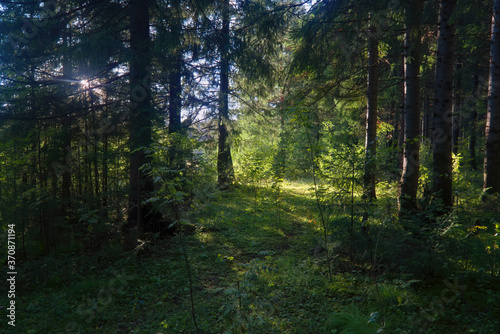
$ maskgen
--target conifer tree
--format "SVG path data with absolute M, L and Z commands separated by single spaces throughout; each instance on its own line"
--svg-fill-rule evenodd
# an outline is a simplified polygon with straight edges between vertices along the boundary
M 222 27 L 220 31 L 220 42 L 219 46 L 220 56 L 220 85 L 219 100 L 218 129 L 219 136 L 218 141 L 217 169 L 218 173 L 218 184 L 221 189 L 225 189 L 234 182 L 234 171 L 231 154 L 231 148 L 228 139 L 229 105 L 229 79 L 230 65 L 229 61 L 230 39 L 230 4 L 229 0 L 223 0 L 221 5 L 222 19 Z
M 377 117 L 378 99 L 378 84 L 379 40 L 377 34 L 377 27 L 370 21 L 368 36 L 368 71 L 367 94 L 366 130 L 365 147 L 365 163 L 364 180 L 365 196 L 370 200 L 376 199 L 376 168 L 377 132 L 377 125 L 378 121 Z
M 420 79 L 421 53 L 422 18 L 423 0 L 413 0 L 407 2 L 406 13 L 406 26 L 404 52 L 405 62 L 404 80 L 405 84 L 405 103 L 404 107 L 405 123 L 404 135 L 405 139 L 403 161 L 403 171 L 400 183 L 399 192 L 399 213 L 401 217 L 417 209 L 417 195 L 419 174 L 420 136 L 421 131 L 420 126 Z
M 159 220 L 158 213 L 153 212 L 150 204 L 143 204 L 153 190 L 153 182 L 149 175 L 143 172 L 141 168 L 144 164 L 148 163 L 149 159 L 145 151 L 152 143 L 152 136 L 153 108 L 150 101 L 151 97 L 149 76 L 150 56 L 149 13 L 149 2 L 138 0 L 130 0 L 129 6 L 130 16 L 130 49 L 131 53 L 130 70 L 130 108 L 129 123 L 130 139 L 129 143 L 130 147 L 129 211 L 127 221 L 124 227 L 124 232 L 128 241 L 133 241 L 134 237 L 128 238 L 136 227 L 137 238 L 142 238 L 143 233 L 152 228 Z
M 433 145 L 433 193 L 442 201 L 442 205 L 446 208 L 450 208 L 453 204 L 452 181 L 452 105 L 454 62 L 455 34 L 455 26 L 452 17 L 456 7 L 456 0 L 441 0 L 439 12 L 437 56 L 435 78 L 435 93 L 434 102 L 432 139 Z
M 490 74 L 488 86 L 488 104 L 486 128 L 486 139 L 484 168 L 484 180 L 483 191 L 490 193 L 500 193 L 500 0 L 495 0 L 493 10 L 491 32 L 490 69 Z

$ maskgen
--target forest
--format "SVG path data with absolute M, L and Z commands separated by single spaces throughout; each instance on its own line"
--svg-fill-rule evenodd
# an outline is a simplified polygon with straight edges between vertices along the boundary
M 191 333 L 220 334 L 241 333 L 358 334 L 381 333 L 500 333 L 500 212 L 500 0 L 10 0 L 0 2 L 0 187 L 1 333 Z

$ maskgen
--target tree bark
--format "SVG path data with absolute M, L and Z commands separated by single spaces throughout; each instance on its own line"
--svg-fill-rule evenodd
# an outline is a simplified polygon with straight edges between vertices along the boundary
M 171 0 L 172 12 L 171 26 L 172 38 L 172 43 L 173 47 L 171 51 L 169 66 L 171 66 L 170 70 L 169 81 L 169 133 L 172 134 L 181 131 L 181 113 L 182 103 L 181 96 L 182 88 L 181 84 L 182 58 L 181 31 L 182 27 L 181 15 L 180 0 Z
M 452 186 L 452 103 L 454 63 L 455 31 L 455 25 L 449 22 L 452 15 L 456 7 L 456 0 L 441 0 L 440 4 L 439 19 L 438 25 L 439 27 L 438 35 L 437 56 L 435 82 L 435 93 L 433 119 L 433 131 L 432 135 L 433 143 L 433 192 L 437 199 L 440 199 L 444 208 L 447 209 L 451 208 L 453 203 Z
M 422 30 L 421 25 L 423 4 L 423 0 L 412 0 L 407 3 L 406 14 L 406 25 L 405 44 L 404 48 L 405 54 L 405 79 L 405 142 L 403 158 L 403 171 L 400 183 L 399 196 L 399 215 L 403 216 L 417 210 L 417 195 L 419 175 L 420 139 L 421 129 L 420 106 L 420 80 L 421 48 L 421 40 Z
M 222 24 L 220 50 L 221 54 L 220 73 L 219 117 L 219 124 L 218 157 L 217 161 L 218 179 L 218 184 L 221 189 L 225 189 L 234 183 L 234 173 L 231 155 L 230 145 L 228 142 L 228 129 L 227 124 L 229 120 L 229 71 L 230 67 L 229 60 L 229 44 L 230 22 L 229 7 L 230 5 L 228 0 L 224 0 L 222 11 Z
M 490 68 L 490 72 L 488 94 L 488 103 L 486 127 L 486 138 L 484 167 L 484 180 L 483 191 L 491 194 L 500 192 L 500 85 L 500 0 L 495 0 L 493 9 L 491 33 Z
M 453 115 L 453 131 L 452 135 L 453 137 L 452 145 L 454 154 L 458 154 L 459 141 L 461 136 L 462 117 L 461 112 L 462 112 L 461 79 L 461 73 L 460 69 L 462 68 L 462 64 L 458 63 L 456 66 L 456 78 L 457 76 L 456 84 L 454 88 L 455 92 L 454 96 Z
M 72 120 L 71 116 L 66 116 L 61 119 L 61 124 L 63 133 L 62 136 L 62 153 L 64 169 L 62 172 L 61 197 L 63 204 L 63 210 L 66 211 L 69 207 L 71 195 L 71 180 L 72 174 L 71 161 L 72 147 L 71 149 L 72 135 Z
M 470 166 L 473 170 L 477 170 L 476 150 L 477 136 L 477 107 L 478 95 L 479 79 L 477 74 L 475 74 L 474 79 L 473 98 L 474 104 L 472 107 L 470 118 L 469 127 L 470 139 L 469 143 L 470 161 Z
M 181 135 L 182 129 L 181 117 L 182 103 L 182 76 L 183 58 L 182 35 L 182 23 L 181 0 L 171 0 L 171 10 L 172 12 L 170 20 L 171 37 L 169 55 L 169 63 L 170 69 L 169 78 L 169 124 L 168 131 L 170 135 L 170 140 L 167 161 L 170 171 L 166 176 L 172 180 L 181 180 L 181 170 L 185 169 L 185 157 L 187 152 L 183 152 Z M 169 215 L 175 217 L 179 217 L 179 203 L 175 201 L 171 201 L 167 206 L 169 209 Z M 176 186 L 181 190 L 185 186 L 178 181 Z
M 372 23 L 369 28 L 368 47 L 368 72 L 367 95 L 366 135 L 365 143 L 364 188 L 365 196 L 370 200 L 376 199 L 376 155 L 377 117 L 378 83 L 378 50 L 379 42 L 377 34 L 377 29 Z
M 149 2 L 140 0 L 130 0 L 130 47 L 131 51 L 130 70 L 130 104 L 129 127 L 130 133 L 129 144 L 130 148 L 129 203 L 128 220 L 124 227 L 127 246 L 133 246 L 133 239 L 141 238 L 145 230 L 152 228 L 157 222 L 158 214 L 154 214 L 150 205 L 142 204 L 143 200 L 153 191 L 153 181 L 139 168 L 150 161 L 143 148 L 149 147 L 152 142 L 152 119 L 153 113 L 150 101 L 150 90 L 148 69 L 150 61 L 149 10 Z
M 425 99 L 423 111 L 424 113 L 423 128 L 422 135 L 426 138 L 430 139 L 431 127 L 431 119 L 432 115 L 431 106 L 431 98 L 430 94 L 428 94 Z
M 103 192 L 102 201 L 102 207 L 107 209 L 108 203 L 108 199 L 109 195 L 108 190 L 108 160 L 109 134 L 107 131 L 103 131 L 103 148 L 102 171 Z M 105 110 L 105 117 L 108 117 L 110 114 L 108 103 L 108 94 L 106 91 L 105 100 L 106 105 Z M 106 214 L 107 216 L 109 211 L 105 209 Z
M 399 86 L 400 90 L 400 103 L 398 107 L 398 112 L 399 110 L 398 117 L 399 123 L 397 152 L 398 152 L 398 158 L 397 165 L 398 173 L 397 177 L 400 179 L 402 175 L 403 165 L 404 146 L 404 142 L 405 136 L 404 137 L 405 121 L 405 85 L 403 80 Z M 404 60 L 401 65 L 402 65 L 400 69 L 401 76 L 404 76 Z
M 65 213 L 69 209 L 71 192 L 71 180 L 72 176 L 71 159 L 72 147 L 71 149 L 72 137 L 72 132 L 73 120 L 69 110 L 68 114 L 61 118 L 62 142 L 61 152 L 62 163 L 63 167 L 61 171 L 62 175 L 61 196 L 62 202 L 62 209 Z M 73 66 L 71 57 L 69 55 L 65 55 L 63 59 L 63 79 L 72 79 L 73 75 Z M 65 42 L 68 47 L 71 47 L 71 42 L 72 36 L 71 32 L 68 28 L 65 32 Z

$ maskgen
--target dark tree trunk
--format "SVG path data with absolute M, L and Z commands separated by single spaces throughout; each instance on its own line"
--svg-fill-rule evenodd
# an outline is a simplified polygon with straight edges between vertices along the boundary
M 370 24 L 368 42 L 368 72 L 367 95 L 366 135 L 365 144 L 365 159 L 364 182 L 364 188 L 365 196 L 370 200 L 376 199 L 376 160 L 377 112 L 378 88 L 378 50 L 379 42 L 376 27 Z
M 84 190 L 82 179 L 82 168 L 77 168 L 76 175 L 76 176 L 78 183 L 78 197 L 82 197 L 83 193 L 83 188 Z M 82 160 L 82 156 L 81 147 L 79 144 L 77 147 L 77 154 L 76 161 L 80 161 Z
M 183 63 L 182 58 L 181 31 L 182 27 L 181 15 L 180 0 L 172 0 L 171 3 L 172 8 L 171 31 L 171 43 L 173 46 L 171 52 L 169 66 L 170 66 L 169 85 L 169 133 L 172 134 L 181 131 L 181 113 L 182 103 L 181 96 L 182 88 L 181 84 L 182 66 Z
M 287 135 L 285 128 L 285 119 L 282 114 L 280 117 L 280 133 L 279 137 L 278 150 L 275 159 L 274 163 L 275 169 L 275 177 L 280 178 L 285 178 L 286 162 Z
M 229 109 L 229 71 L 230 67 L 229 60 L 229 42 L 230 24 L 229 7 L 230 5 L 228 0 L 224 0 L 222 11 L 222 24 L 220 50 L 221 51 L 220 74 L 219 118 L 219 124 L 218 157 L 217 161 L 218 179 L 218 184 L 221 189 L 227 188 L 234 183 L 234 174 L 230 146 L 228 142 L 228 131 Z
M 103 191 L 102 204 L 103 208 L 107 208 L 108 204 L 108 161 L 109 157 L 108 157 L 109 135 L 108 137 L 109 132 L 105 130 L 103 133 L 103 149 L 102 172 Z M 105 99 L 105 105 L 106 103 L 105 114 L 107 118 L 110 114 L 109 112 L 108 99 L 108 95 L 106 92 Z M 109 213 L 108 209 L 104 212 Z
M 93 132 L 94 132 L 92 140 L 93 152 L 92 162 L 94 167 L 94 192 L 97 197 L 100 193 L 99 174 L 99 166 L 98 151 L 98 147 L 99 135 L 96 130 L 97 126 L 95 111 L 93 109 L 93 94 L 91 90 L 90 93 L 91 104 L 92 112 L 91 110 L 92 118 L 92 127 L 94 128 Z
M 405 143 L 403 159 L 403 173 L 401 179 L 399 193 L 399 215 L 402 216 L 417 210 L 417 195 L 419 175 L 420 139 L 421 129 L 420 106 L 420 81 L 419 77 L 420 73 L 421 53 L 421 23 L 423 3 L 422 0 L 413 0 L 408 2 L 406 13 L 405 56 L 405 73 L 404 77 L 405 83 Z
M 461 114 L 462 110 L 461 81 L 461 72 L 460 70 L 462 66 L 459 62 L 456 66 L 456 84 L 454 88 L 455 92 L 454 96 L 453 115 L 453 142 L 452 140 L 453 153 L 456 154 L 458 153 L 459 141 L 461 136 L 462 118 Z
M 84 133 L 85 139 L 83 149 L 84 147 L 83 158 L 83 163 L 84 183 L 83 181 L 84 187 L 84 191 L 87 196 L 92 189 L 91 181 L 92 181 L 90 174 L 91 174 L 91 163 L 88 144 L 89 144 L 88 137 L 89 139 L 89 130 L 88 119 L 84 119 Z M 87 109 L 87 103 L 85 100 L 85 106 Z
M 490 193 L 500 193 L 500 0 L 495 0 L 493 9 L 491 35 L 490 66 L 490 73 L 488 93 L 488 107 L 487 111 L 485 157 L 484 162 L 484 180 L 483 191 Z
M 103 190 L 102 205 L 105 209 L 106 208 L 108 204 L 108 134 L 104 132 L 103 137 L 103 152 L 102 173 L 102 181 L 103 185 L 102 188 Z M 107 209 L 106 212 L 108 212 Z
M 169 51 L 169 110 L 169 125 L 168 130 L 170 135 L 170 142 L 168 154 L 168 165 L 170 169 L 168 176 L 171 180 L 182 180 L 180 171 L 185 168 L 185 153 L 182 149 L 182 140 L 181 136 L 182 128 L 181 120 L 182 100 L 182 69 L 183 65 L 182 28 L 181 5 L 180 0 L 171 0 L 171 9 L 172 13 L 170 21 L 171 35 L 170 42 L 171 48 Z M 173 217 L 179 217 L 179 202 L 173 201 L 168 204 L 169 214 Z M 181 189 L 185 186 L 178 183 L 177 187 Z
M 153 213 L 150 205 L 142 203 L 153 190 L 153 181 L 139 168 L 150 161 L 142 148 L 152 145 L 152 125 L 153 113 L 150 101 L 150 91 L 148 70 L 150 59 L 149 12 L 149 2 L 140 0 L 130 0 L 130 47 L 131 51 L 130 70 L 130 107 L 129 124 L 130 136 L 129 140 L 130 152 L 130 177 L 129 182 L 130 186 L 128 220 L 124 227 L 124 233 L 126 237 L 127 246 L 134 246 L 133 240 L 141 237 L 145 231 L 153 228 L 158 222 L 158 214 Z
M 433 147 L 433 192 L 436 197 L 441 200 L 444 208 L 451 208 L 453 203 L 452 186 L 452 103 L 454 62 L 455 32 L 454 24 L 450 24 L 449 21 L 456 7 L 456 0 L 441 0 L 440 5 L 439 18 L 438 27 L 439 25 L 435 85 L 435 96 L 433 118 L 433 131 L 432 135 Z
M 430 95 L 427 95 L 425 99 L 424 106 L 424 113 L 423 128 L 422 135 L 426 138 L 430 138 L 431 120 L 432 113 L 431 108 L 431 103 L 430 99 L 431 99 Z
M 71 180 L 72 174 L 71 161 L 72 147 L 71 149 L 72 135 L 72 130 L 73 120 L 69 114 L 61 118 L 62 141 L 61 150 L 62 167 L 60 172 L 62 173 L 61 195 L 62 203 L 62 210 L 66 212 L 69 208 L 71 195 Z M 63 72 L 64 77 L 68 79 L 72 78 L 72 64 L 67 60 L 64 65 Z
M 68 209 L 69 204 L 71 195 L 71 159 L 72 147 L 71 149 L 72 133 L 71 129 L 72 127 L 72 120 L 70 116 L 62 118 L 61 122 L 63 134 L 62 135 L 62 155 L 63 161 L 62 163 L 65 167 L 62 171 L 61 197 L 63 202 L 63 208 L 64 210 Z
M 477 138 L 477 106 L 479 81 L 477 73 L 474 77 L 473 100 L 473 104 L 471 113 L 470 118 L 469 126 L 470 126 L 469 130 L 470 136 L 469 148 L 470 154 L 470 165 L 473 170 L 477 170 L 476 150 Z
M 398 122 L 396 108 L 396 103 L 393 99 L 390 104 L 389 115 L 389 124 L 391 124 L 394 128 L 391 135 L 388 138 L 388 140 L 386 145 L 389 149 L 390 148 L 394 147 L 394 139 L 397 138 L 398 126 Z
M 398 143 L 398 159 L 397 163 L 398 173 L 397 177 L 400 179 L 402 175 L 403 165 L 404 139 L 405 119 L 405 100 L 404 95 L 405 87 L 403 80 L 400 85 L 400 104 L 398 110 L 399 110 L 398 117 L 399 122 L 398 139 L 397 137 Z M 401 71 L 400 70 L 401 76 L 404 76 L 404 62 L 402 62 Z
M 71 159 L 72 147 L 71 149 L 72 135 L 73 117 L 71 114 L 71 110 L 64 110 L 66 114 L 61 120 L 62 141 L 60 149 L 61 151 L 60 162 L 52 165 L 54 166 L 52 167 L 59 166 L 58 171 L 62 177 L 61 188 L 61 193 L 60 193 L 62 205 L 61 211 L 65 212 L 69 209 L 71 192 L 71 180 L 72 176 Z M 69 80 L 73 79 L 73 63 L 71 55 L 69 54 L 63 56 L 63 78 Z M 72 34 L 71 29 L 68 28 L 64 30 L 64 42 L 67 48 L 71 48 L 72 44 Z M 71 96 L 74 92 L 74 84 L 67 84 L 61 94 L 61 100 L 66 96 Z M 68 106 L 61 104 L 61 108 L 68 108 Z

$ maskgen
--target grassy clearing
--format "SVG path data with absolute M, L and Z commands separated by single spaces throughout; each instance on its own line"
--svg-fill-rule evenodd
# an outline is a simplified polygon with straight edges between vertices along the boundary
M 356 233 L 356 260 L 351 262 L 348 255 L 350 245 L 348 235 L 350 219 L 343 211 L 328 216 L 328 246 L 332 256 L 333 282 L 329 282 L 321 227 L 318 221 L 316 203 L 306 182 L 284 183 L 278 208 L 276 193 L 268 185 L 257 188 L 242 186 L 233 191 L 213 193 L 210 199 L 197 204 L 186 219 L 196 230 L 184 237 L 191 273 L 196 320 L 201 333 L 375 333 L 383 329 L 383 333 L 495 333 L 499 326 L 500 310 L 495 303 L 500 295 L 500 282 L 497 277 L 477 271 L 464 272 L 461 276 L 439 277 L 427 280 L 415 279 L 403 265 L 410 265 L 393 254 L 400 243 L 396 237 L 401 229 L 383 217 L 374 220 L 370 230 Z M 194 333 L 188 276 L 181 235 L 169 238 L 152 240 L 137 253 L 124 253 L 116 240 L 87 256 L 64 255 L 32 260 L 23 265 L 18 275 L 17 318 L 17 333 Z M 379 260 L 377 268 L 371 265 L 376 245 Z M 394 263 L 400 263 L 402 268 L 394 268 Z M 0 305 L 6 305 L 2 295 Z

